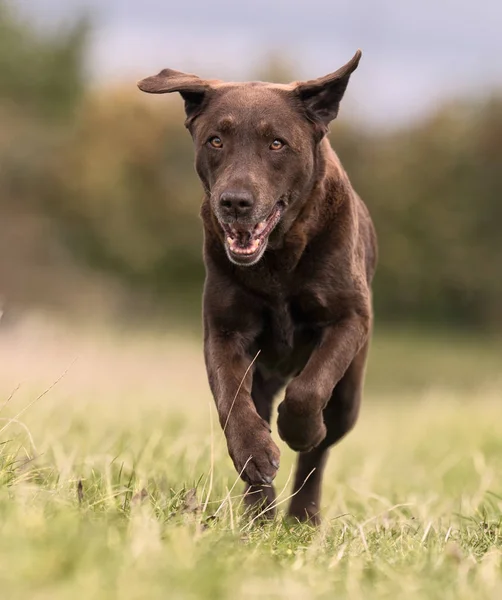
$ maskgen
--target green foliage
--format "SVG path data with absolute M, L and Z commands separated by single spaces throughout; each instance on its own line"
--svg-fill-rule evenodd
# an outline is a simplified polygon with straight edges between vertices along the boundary
M 43 36 L 23 21 L 15 18 L 10 7 L 0 1 L 0 205 L 10 205 L 11 209 L 26 209 L 25 202 L 35 209 L 40 208 L 40 185 L 47 158 L 61 138 L 66 128 L 70 127 L 84 90 L 82 59 L 87 29 L 85 22 L 78 22 L 73 28 L 51 36 Z
M 96 267 L 118 273 L 132 283 L 152 288 L 160 294 L 169 294 L 171 285 L 180 285 L 180 295 L 199 286 L 203 273 L 201 258 L 202 235 L 199 219 L 199 207 L 202 194 L 193 173 L 191 142 L 182 125 L 183 119 L 180 108 L 173 111 L 160 106 L 148 107 L 138 93 L 118 88 L 89 95 L 82 106 L 70 137 L 55 158 L 49 177 L 54 186 L 47 198 L 47 206 L 59 224 L 62 235 L 76 254 Z
M 37 116 L 48 119 L 60 119 L 65 116 L 69 116 L 84 92 L 84 82 L 82 64 L 82 57 L 88 30 L 87 20 L 80 20 L 70 28 L 49 36 L 44 36 L 13 14 L 13 10 L 4 2 L 0 2 L 0 97 L 3 104 L 22 112 L 26 116 Z
M 349 139 L 348 168 L 356 187 L 370 207 L 378 229 L 381 258 L 376 282 L 375 301 L 380 314 L 399 319 L 411 316 L 418 320 L 434 320 L 448 323 L 500 327 L 502 323 L 502 280 L 498 275 L 502 268 L 502 239 L 497 230 L 502 217 L 502 174 L 498 165 L 502 164 L 502 97 L 495 96 L 486 100 L 446 104 L 426 119 L 409 127 L 391 133 L 367 135 L 356 144 Z

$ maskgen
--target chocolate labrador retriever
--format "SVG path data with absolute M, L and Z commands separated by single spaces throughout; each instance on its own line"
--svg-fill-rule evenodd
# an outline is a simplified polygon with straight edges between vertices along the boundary
M 353 427 L 358 415 L 372 321 L 371 284 L 376 262 L 376 235 L 367 209 L 354 190 L 326 136 L 329 123 L 336 117 L 351 74 L 357 68 L 361 55 L 360 50 L 344 67 L 320 79 L 283 85 L 259 82 L 229 83 L 166 69 L 137 83 L 142 91 L 153 93 L 179 92 L 184 99 L 188 128 L 195 143 L 196 169 L 206 192 L 202 207 L 206 276 L 203 299 L 204 351 L 209 382 L 234 466 L 246 484 L 246 505 L 273 514 L 275 497 L 272 482 L 278 471 L 280 451 L 271 436 L 270 424 L 273 398 L 287 384 L 285 398 L 278 408 L 278 432 L 288 446 L 299 453 L 289 514 L 302 521 L 318 522 L 321 484 L 329 449 Z

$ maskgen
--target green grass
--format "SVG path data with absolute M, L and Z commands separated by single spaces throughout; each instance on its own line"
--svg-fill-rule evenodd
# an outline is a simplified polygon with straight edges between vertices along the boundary
M 251 525 L 241 514 L 241 485 L 233 471 L 207 390 L 199 345 L 188 340 L 162 340 L 147 336 L 92 336 L 30 327 L 0 335 L 0 598 L 5 599 L 238 599 L 454 599 L 502 599 L 502 415 L 500 362 L 495 343 L 469 340 L 436 341 L 399 334 L 375 338 L 364 406 L 357 428 L 332 452 L 323 495 L 324 523 L 319 530 L 283 521 L 285 503 L 281 503 L 277 520 L 264 526 Z M 294 454 L 281 444 L 282 462 L 277 482 L 280 503 L 288 498 Z M 20 382 L 10 401 L 1 406 Z M 49 386 L 69 369 L 54 387 Z

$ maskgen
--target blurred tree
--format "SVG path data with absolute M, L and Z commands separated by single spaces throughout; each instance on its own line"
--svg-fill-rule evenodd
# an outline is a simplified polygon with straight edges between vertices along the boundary
M 502 295 L 500 274 L 502 266 L 502 237 L 496 233 L 496 223 L 500 215 L 500 196 L 502 192 L 502 178 L 495 165 L 502 164 L 502 97 L 484 102 L 448 103 L 425 120 L 405 129 L 385 134 L 379 133 L 368 136 L 364 143 L 358 145 L 359 151 L 356 161 L 348 155 L 348 167 L 355 185 L 372 210 L 379 234 L 381 257 L 376 285 L 375 301 L 379 313 L 390 318 L 422 320 L 488 327 L 502 322 Z
M 63 145 L 85 88 L 83 58 L 88 24 L 84 21 L 77 21 L 71 28 L 43 35 L 15 12 L 11 3 L 0 1 L 0 292 L 9 303 L 46 302 L 57 296 L 51 289 L 53 268 L 56 255 L 64 254 L 64 250 L 55 240 L 54 224 L 47 215 L 44 202 L 44 184 L 49 160 L 56 150 Z
M 164 97 L 149 104 L 132 86 L 125 88 L 108 89 L 89 94 L 80 111 L 67 147 L 61 148 L 61 153 L 53 156 L 53 163 L 48 175 L 47 189 L 52 186 L 49 196 L 52 212 L 57 218 L 66 241 L 76 254 L 97 268 L 119 274 L 132 284 L 145 286 L 168 298 L 171 307 L 182 307 L 193 302 L 198 305 L 203 268 L 202 263 L 202 235 L 199 213 L 202 191 L 194 172 L 191 140 L 183 125 L 184 118 L 180 99 Z
M 14 13 L 12 7 L 0 0 L 0 97 L 3 106 L 8 105 L 12 111 L 15 107 L 24 114 L 36 117 L 61 119 L 70 115 L 84 92 L 84 80 L 83 57 L 90 23 L 85 19 L 81 19 L 68 29 L 43 35 Z

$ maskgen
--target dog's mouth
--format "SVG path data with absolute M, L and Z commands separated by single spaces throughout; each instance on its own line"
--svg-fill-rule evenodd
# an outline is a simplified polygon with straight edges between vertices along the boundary
M 261 257 L 266 248 L 269 236 L 280 221 L 284 207 L 284 203 L 279 201 L 266 219 L 248 228 L 237 222 L 229 224 L 221 223 L 225 236 L 225 244 L 230 260 L 238 264 L 245 265 L 250 265 L 256 263 Z

